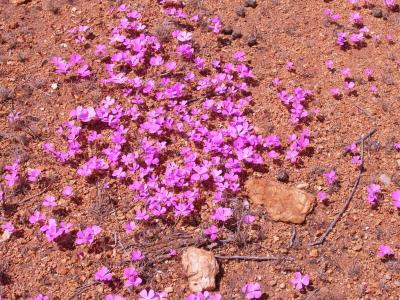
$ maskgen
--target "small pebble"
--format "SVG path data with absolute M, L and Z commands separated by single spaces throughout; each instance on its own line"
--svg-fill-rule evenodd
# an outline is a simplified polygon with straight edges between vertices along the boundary
M 307 183 L 301 183 L 297 185 L 296 188 L 299 189 L 303 189 L 303 190 L 308 188 L 309 186 L 309 184 Z
M 245 2 L 245 6 L 248 7 L 255 8 L 257 5 L 257 1 L 255 0 L 246 0 Z
M 226 35 L 231 35 L 233 32 L 233 28 L 230 26 L 226 26 L 222 29 L 222 33 Z
M 310 257 L 314 258 L 318 257 L 319 254 L 317 249 L 312 249 L 309 254 L 310 256 Z
M 250 36 L 249 38 L 248 36 L 247 42 L 248 46 L 255 46 L 257 43 L 257 38 L 254 36 Z
M 361 244 L 358 244 L 354 246 L 353 249 L 353 250 L 357 252 L 362 250 L 362 248 L 363 248 Z
M 382 18 L 383 16 L 383 12 L 382 10 L 378 8 L 374 8 L 372 11 L 372 15 L 377 18 Z
M 238 39 L 242 37 L 242 33 L 239 31 L 235 31 L 237 30 L 233 31 L 232 36 L 233 39 Z
M 385 280 L 389 281 L 390 279 L 391 281 L 392 276 L 391 278 L 391 274 L 387 273 L 389 274 L 385 274 L 384 276 Z
M 283 182 L 287 182 L 289 181 L 289 177 L 288 173 L 284 170 L 279 170 L 276 176 L 277 180 Z
M 240 17 L 244 18 L 246 14 L 245 13 L 245 9 L 242 7 L 238 8 L 236 11 L 236 15 Z
M 286 285 L 285 283 L 281 283 L 279 286 L 279 288 L 283 289 L 287 286 Z
M 386 186 L 389 186 L 391 183 L 391 179 L 388 175 L 384 174 L 383 174 L 379 176 L 379 181 Z
M 52 89 L 55 90 L 58 88 L 58 84 L 56 83 L 52 83 L 51 86 Z

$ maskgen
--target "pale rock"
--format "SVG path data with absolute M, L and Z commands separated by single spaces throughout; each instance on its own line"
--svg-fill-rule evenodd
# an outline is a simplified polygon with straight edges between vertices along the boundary
M 391 183 L 391 179 L 388 175 L 384 174 L 383 174 L 379 176 L 379 181 L 386 186 L 389 186 Z
M 268 213 L 272 220 L 298 224 L 305 222 L 306 217 L 312 210 L 315 204 L 315 197 L 311 194 L 300 189 L 291 187 L 285 184 L 280 183 L 263 178 L 250 178 L 245 184 L 250 199 L 253 204 L 263 205 Z
M 211 290 L 215 289 L 215 278 L 219 271 L 219 266 L 217 262 L 213 253 L 205 250 L 193 247 L 189 247 L 182 255 L 182 264 L 187 277 L 189 283 L 189 287 L 192 292 L 201 292 L 205 290 Z

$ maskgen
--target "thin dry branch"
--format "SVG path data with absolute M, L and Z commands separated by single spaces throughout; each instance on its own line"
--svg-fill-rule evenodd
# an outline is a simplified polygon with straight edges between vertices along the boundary
M 227 256 L 215 255 L 216 260 L 217 259 L 224 260 L 238 260 L 257 261 L 270 261 L 283 260 L 292 261 L 295 259 L 291 257 L 267 256 Z
M 361 164 L 359 170 L 359 172 L 352 189 L 345 203 L 342 208 L 338 213 L 335 218 L 330 224 L 324 233 L 318 240 L 314 242 L 309 244 L 311 246 L 320 245 L 324 243 L 327 237 L 334 228 L 343 215 L 346 211 L 358 188 L 364 168 L 364 144 L 366 139 L 367 139 L 374 134 L 377 130 L 378 129 L 372 129 L 365 135 L 364 135 L 357 141 L 354 143 L 361 143 Z

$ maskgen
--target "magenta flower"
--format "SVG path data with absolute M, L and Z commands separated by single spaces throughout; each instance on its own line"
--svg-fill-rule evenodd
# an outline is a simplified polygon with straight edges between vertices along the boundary
M 50 298 L 49 297 L 45 295 L 39 294 L 39 295 L 25 299 L 28 300 L 50 300 Z
M 12 223 L 10 222 L 8 222 L 2 225 L 2 227 L 3 231 L 8 233 L 11 234 L 16 232 L 16 230 Z
M 381 187 L 377 184 L 372 183 L 367 187 L 367 191 L 368 195 L 367 199 L 370 204 L 376 204 L 377 200 L 378 200 L 381 189 Z
M 209 236 L 212 241 L 216 240 L 217 238 L 218 232 L 219 234 L 219 229 L 214 225 L 213 225 L 208 228 L 207 227 L 204 231 L 204 234 Z
M 103 266 L 99 269 L 98 269 L 94 276 L 95 280 L 99 281 L 103 281 L 103 282 L 107 281 L 111 281 L 112 279 L 112 275 L 110 271 L 109 271 L 107 267 Z
M 124 226 L 125 232 L 129 234 L 133 232 L 135 230 L 136 226 L 135 222 L 131 221 L 127 222 Z
M 398 191 L 393 192 L 391 195 L 393 201 L 393 205 L 397 208 L 400 208 L 400 190 L 396 190 Z
M 248 214 L 246 214 L 243 218 L 243 220 L 246 224 L 250 224 L 254 222 L 256 218 L 255 216 Z
M 326 68 L 330 71 L 333 71 L 334 69 L 334 64 L 333 60 L 327 60 L 325 63 Z
M 55 197 L 51 195 L 47 195 L 44 199 L 43 202 L 43 206 L 48 207 L 53 207 L 57 206 L 57 204 L 55 200 Z
M 29 169 L 28 172 L 28 180 L 32 182 L 36 182 L 41 173 L 41 170 L 37 169 Z
M 94 226 L 87 227 L 86 229 L 78 231 L 77 233 L 77 237 L 75 243 L 79 245 L 82 244 L 89 244 L 93 243 L 95 236 L 101 232 L 102 231 L 100 227 L 96 225 L 92 225 Z
M 317 194 L 317 197 L 320 202 L 324 202 L 326 201 L 328 197 L 327 193 L 323 191 L 319 191 Z
M 388 257 L 394 255 L 394 253 L 389 245 L 387 245 L 381 244 L 378 249 L 378 253 L 377 256 L 383 258 Z
M 46 215 L 42 214 L 38 211 L 35 211 L 34 214 L 29 217 L 29 220 L 30 224 L 36 224 L 34 223 L 40 222 L 46 220 Z
M 133 250 L 131 253 L 131 260 L 134 261 L 139 261 L 145 258 L 144 257 L 144 256 L 140 250 Z
M 260 289 L 260 284 L 258 283 L 247 283 L 242 287 L 242 291 L 245 296 L 246 299 L 257 299 L 261 298 L 262 294 L 261 290 Z
M 125 298 L 120 295 L 116 295 L 108 294 L 105 298 L 105 300 L 125 300 Z
M 131 267 L 124 269 L 124 276 L 126 280 L 125 279 L 124 286 L 126 287 L 135 286 L 135 287 L 139 286 L 142 282 L 142 279 L 139 277 L 137 272 L 135 268 Z
M 303 276 L 301 272 L 296 272 L 291 280 L 291 282 L 297 290 L 300 290 L 307 286 L 309 286 L 310 282 L 310 278 L 308 274 L 306 274 Z
M 176 36 L 175 36 L 178 41 L 183 42 L 187 42 L 191 40 L 192 38 L 192 33 L 185 31 L 179 31 Z
M 335 170 L 331 170 L 331 171 L 324 173 L 323 175 L 327 184 L 331 186 L 332 185 L 334 184 L 337 179 L 337 176 Z
M 357 12 L 352 12 L 349 19 L 350 22 L 357 25 L 362 24 L 362 16 Z
M 66 197 L 70 197 L 74 196 L 74 192 L 72 187 L 70 186 L 66 186 L 63 188 L 62 195 Z
M 159 300 L 159 298 L 157 294 L 151 289 L 147 291 L 148 290 L 144 289 L 139 293 L 139 300 Z
M 245 60 L 245 54 L 244 52 L 239 50 L 240 51 L 235 52 L 232 56 L 233 58 L 239 62 L 241 62 Z
M 214 213 L 211 217 L 211 219 L 220 221 L 224 222 L 228 220 L 231 217 L 232 213 L 232 209 L 230 208 L 226 208 L 220 207 L 216 209 Z
M 384 4 L 390 9 L 394 9 L 396 6 L 397 5 L 396 0 L 384 0 Z

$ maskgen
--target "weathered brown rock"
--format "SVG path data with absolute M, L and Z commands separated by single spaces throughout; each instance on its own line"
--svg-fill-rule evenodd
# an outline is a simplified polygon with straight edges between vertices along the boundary
M 189 282 L 189 287 L 192 292 L 200 292 L 206 290 L 211 290 L 215 289 L 215 278 L 219 271 L 219 266 L 212 252 L 207 251 L 199 248 L 189 247 L 182 255 L 182 264 Z
M 312 211 L 315 201 L 315 196 L 300 189 L 291 187 L 287 185 L 272 181 L 265 178 L 251 178 L 246 183 L 246 187 L 250 199 L 253 203 L 265 206 L 266 209 L 271 218 L 275 221 L 279 221 L 299 224 L 304 222 L 307 215 Z

